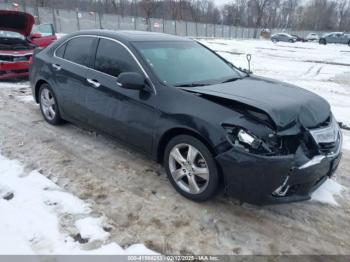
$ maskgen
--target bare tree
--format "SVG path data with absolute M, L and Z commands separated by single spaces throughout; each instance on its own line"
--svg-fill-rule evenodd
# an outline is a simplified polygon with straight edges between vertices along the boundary
M 158 9 L 160 3 L 156 0 L 142 0 L 139 2 L 139 6 L 141 10 L 144 14 L 146 19 L 147 29 L 149 32 L 151 29 L 151 22 L 150 20 L 155 11 Z
M 338 28 L 339 30 L 343 30 L 346 28 L 345 23 L 346 18 L 350 15 L 350 1 L 348 0 L 338 0 L 337 8 L 338 14 Z
M 262 26 L 262 22 L 264 15 L 265 11 L 268 6 L 272 1 L 273 0 L 251 0 L 253 6 L 254 5 L 256 9 L 256 15 L 255 28 L 254 37 L 257 37 L 258 31 L 258 29 Z

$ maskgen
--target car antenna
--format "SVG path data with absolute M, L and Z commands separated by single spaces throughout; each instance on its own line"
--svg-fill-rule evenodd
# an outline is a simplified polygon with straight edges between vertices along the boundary
M 252 73 L 251 68 L 251 63 L 252 55 L 251 54 L 247 54 L 246 57 L 246 58 L 248 62 L 248 73 L 251 74 Z

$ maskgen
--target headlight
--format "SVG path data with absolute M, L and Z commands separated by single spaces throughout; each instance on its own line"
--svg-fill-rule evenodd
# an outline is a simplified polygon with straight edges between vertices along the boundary
M 238 133 L 238 135 L 237 136 L 240 141 L 249 145 L 253 144 L 253 143 L 255 140 L 256 139 L 252 136 L 248 134 L 248 133 L 241 129 Z
M 244 150 L 252 153 L 261 154 L 271 154 L 273 151 L 267 143 L 266 143 L 261 139 L 241 128 L 237 127 L 228 126 L 224 126 L 227 132 L 227 138 L 230 144 L 235 147 L 238 147 Z

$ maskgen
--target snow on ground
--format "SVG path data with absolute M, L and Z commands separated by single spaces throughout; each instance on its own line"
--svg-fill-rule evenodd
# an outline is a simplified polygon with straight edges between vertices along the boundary
M 280 43 L 274 44 L 270 41 L 258 40 L 202 40 L 202 42 L 239 67 L 247 68 L 246 54 L 252 54 L 252 71 L 257 75 L 268 77 L 294 84 L 316 93 L 325 98 L 330 103 L 335 116 L 338 121 L 350 126 L 350 47 L 346 45 L 328 45 L 324 46 L 317 43 Z M 344 133 L 344 149 L 349 150 L 350 133 Z
M 36 171 L 26 172 L 22 164 L 15 160 L 10 160 L 0 155 L 0 255 L 9 254 L 111 254 L 119 255 L 134 254 L 156 254 L 139 243 L 124 250 L 117 243 L 108 243 L 110 233 L 106 230 L 109 226 L 104 217 L 93 217 L 90 205 L 69 193 L 65 192 L 50 180 Z
M 343 149 L 350 151 L 350 133 L 349 131 L 347 132 L 343 132 Z
M 333 205 L 338 206 L 338 204 L 336 200 L 336 196 L 340 196 L 344 190 L 347 190 L 345 188 L 334 180 L 332 179 L 328 179 L 325 183 L 320 186 L 321 187 L 312 194 L 312 200 L 317 201 L 324 203 Z

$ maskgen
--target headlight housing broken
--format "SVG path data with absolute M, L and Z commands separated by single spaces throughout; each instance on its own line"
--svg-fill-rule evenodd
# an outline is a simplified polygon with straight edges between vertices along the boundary
M 261 139 L 256 136 L 250 132 L 242 128 L 234 126 L 223 125 L 227 133 L 227 137 L 228 141 L 233 147 L 237 147 L 251 153 L 258 154 L 266 155 L 270 155 L 274 152 L 273 148 Z

